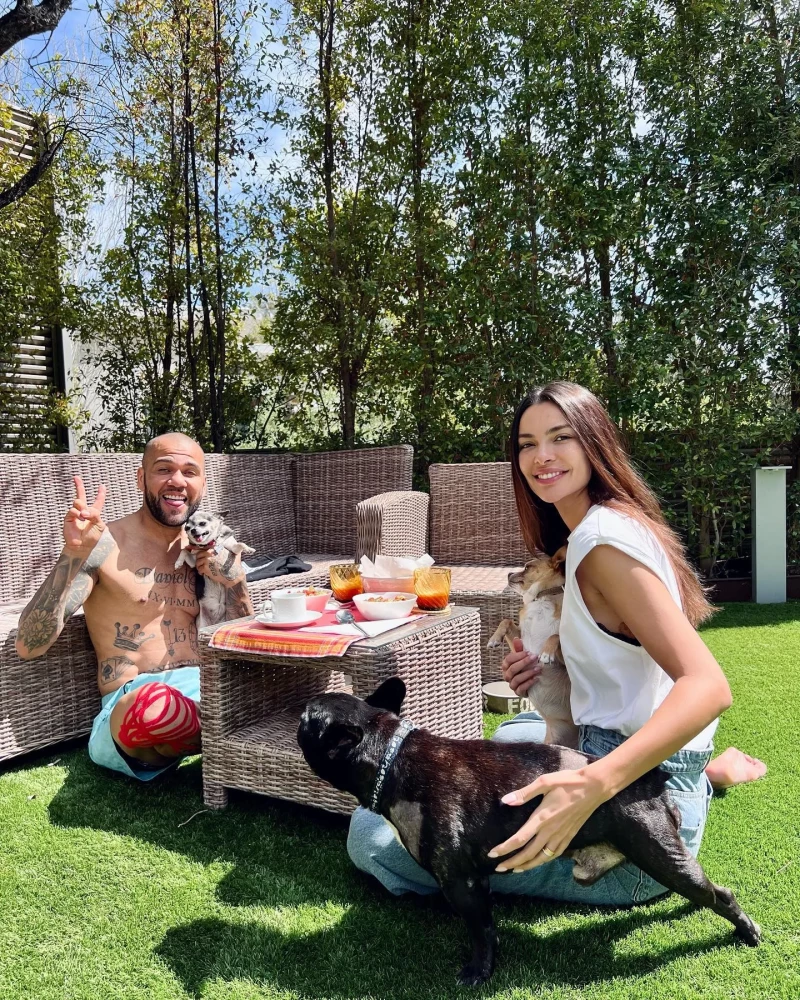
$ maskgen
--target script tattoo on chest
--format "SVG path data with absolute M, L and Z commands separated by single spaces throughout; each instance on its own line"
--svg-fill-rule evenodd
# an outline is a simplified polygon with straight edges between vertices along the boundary
M 135 571 L 134 576 L 138 582 L 149 582 L 153 584 L 147 596 L 150 601 L 170 607 L 179 607 L 192 608 L 197 606 L 195 587 L 196 572 L 192 567 L 186 567 L 178 570 L 165 572 L 157 572 L 153 567 L 141 567 Z

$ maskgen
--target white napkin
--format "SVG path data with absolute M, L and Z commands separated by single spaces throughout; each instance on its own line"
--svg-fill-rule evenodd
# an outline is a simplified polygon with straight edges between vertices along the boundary
M 400 619 L 394 619 L 378 621 L 368 621 L 358 622 L 371 638 L 413 621 L 415 616 L 410 616 Z M 299 631 L 334 633 L 344 635 L 355 635 L 364 639 L 363 634 L 352 624 L 332 624 L 323 626 L 306 626 L 299 629 Z
M 434 564 L 434 560 L 430 555 L 426 554 L 416 559 L 378 555 L 373 563 L 367 556 L 362 556 L 359 566 L 360 575 L 370 578 L 406 578 L 412 576 L 415 569 L 428 567 Z

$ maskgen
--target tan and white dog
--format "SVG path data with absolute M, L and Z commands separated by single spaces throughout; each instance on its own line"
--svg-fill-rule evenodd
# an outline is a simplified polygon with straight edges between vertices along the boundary
M 566 545 L 551 557 L 541 552 L 527 563 L 521 571 L 509 574 L 508 585 L 524 598 L 519 617 L 519 627 L 510 619 L 503 619 L 488 643 L 489 648 L 496 648 L 505 640 L 512 652 L 514 638 L 521 638 L 524 650 L 538 656 L 542 668 L 542 674 L 536 683 L 531 686 L 527 696 L 546 723 L 545 743 L 578 749 L 578 729 L 573 720 L 570 707 L 570 682 L 561 653 L 559 629 L 565 579 L 563 569 L 566 558 Z

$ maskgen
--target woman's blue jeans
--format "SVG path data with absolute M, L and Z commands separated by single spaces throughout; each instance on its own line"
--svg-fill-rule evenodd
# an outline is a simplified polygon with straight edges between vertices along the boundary
M 591 886 L 579 886 L 572 877 L 573 861 L 559 858 L 523 873 L 500 873 L 490 876 L 491 891 L 539 897 L 569 902 L 606 905 L 627 905 L 657 897 L 668 890 L 631 863 L 625 862 L 606 874 Z M 429 894 L 439 891 L 434 878 L 418 864 L 397 840 L 391 827 L 377 814 L 359 807 L 352 816 L 346 849 L 357 868 L 374 876 L 394 895 L 410 892 Z M 695 857 L 699 849 L 713 790 L 704 770 L 713 750 L 709 748 L 704 751 L 679 751 L 660 766 L 669 773 L 667 788 L 682 817 L 680 836 Z M 537 713 L 529 712 L 503 723 L 492 739 L 508 742 L 542 742 L 546 725 Z M 580 727 L 580 749 L 589 754 L 604 756 L 625 740 L 619 733 L 592 726 Z

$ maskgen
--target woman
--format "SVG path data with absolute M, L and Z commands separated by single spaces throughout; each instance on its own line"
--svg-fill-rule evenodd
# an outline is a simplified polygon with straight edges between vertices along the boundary
M 531 391 L 516 412 L 512 429 L 512 474 L 522 529 L 528 549 L 553 553 L 568 540 L 566 582 L 560 629 L 562 650 L 572 684 L 572 711 L 580 730 L 580 749 L 599 758 L 581 769 L 549 774 L 503 798 L 510 804 L 521 804 L 540 794 L 543 801 L 515 835 L 489 853 L 498 859 L 492 890 L 588 903 L 627 904 L 656 896 L 667 890 L 627 861 L 587 888 L 573 882 L 571 860 L 557 860 L 593 810 L 651 768 L 661 765 L 670 775 L 667 786 L 681 814 L 681 836 L 694 855 L 699 848 L 713 788 L 760 778 L 766 766 L 732 747 L 712 762 L 712 739 L 719 715 L 732 703 L 728 681 L 694 629 L 712 610 L 675 534 L 668 527 L 652 493 L 633 469 L 618 440 L 616 428 L 597 399 L 587 390 L 572 383 L 554 382 Z M 391 892 L 435 892 L 435 883 L 397 843 L 380 817 L 359 809 L 352 820 L 347 848 L 357 866 L 375 875 Z M 504 675 L 517 693 L 526 693 L 539 674 L 536 660 L 519 648 L 504 659 Z M 541 741 L 545 725 L 535 713 L 527 713 L 499 727 L 494 739 Z

